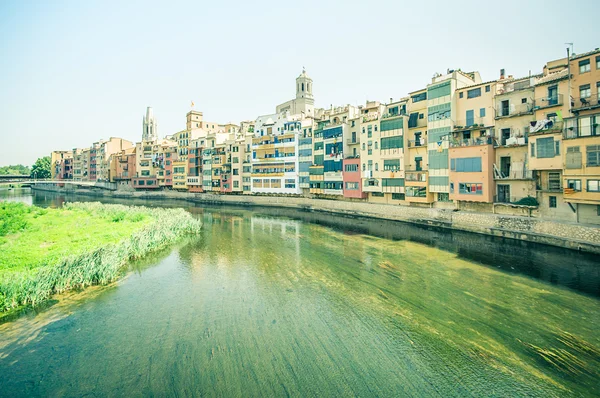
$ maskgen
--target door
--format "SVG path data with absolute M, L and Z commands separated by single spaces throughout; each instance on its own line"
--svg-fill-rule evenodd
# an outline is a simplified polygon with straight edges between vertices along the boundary
M 420 157 L 416 157 L 415 159 L 416 167 L 416 171 L 422 171 L 422 158 Z
M 558 102 L 558 86 L 552 86 L 548 88 L 548 104 L 551 105 L 556 105 Z
M 499 184 L 497 185 L 498 193 L 497 201 L 501 203 L 509 203 L 510 201 L 510 185 L 505 185 Z
M 474 112 L 473 110 L 469 110 L 467 111 L 466 112 L 466 127 L 472 126 L 474 123 Z
M 509 101 L 507 100 L 503 100 L 501 103 L 501 116 L 508 116 L 509 114 Z
M 421 146 L 421 132 L 416 132 L 415 135 L 415 146 Z
M 500 160 L 500 170 L 503 178 L 505 178 L 510 177 L 511 165 L 511 158 L 509 157 L 501 157 Z
M 352 143 L 356 143 L 356 132 L 352 132 Z

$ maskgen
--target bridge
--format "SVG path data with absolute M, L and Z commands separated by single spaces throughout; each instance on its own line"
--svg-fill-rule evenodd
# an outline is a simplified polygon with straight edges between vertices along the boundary
M 19 177 L 17 178 L 2 178 L 7 176 L 0 176 L 0 185 L 5 185 L 20 184 L 30 186 L 57 185 L 64 186 L 69 185 L 73 186 L 97 188 L 114 191 L 117 190 L 117 183 L 112 182 L 86 181 L 61 180 L 51 179 L 33 179 L 28 176 L 10 176 L 13 177 Z

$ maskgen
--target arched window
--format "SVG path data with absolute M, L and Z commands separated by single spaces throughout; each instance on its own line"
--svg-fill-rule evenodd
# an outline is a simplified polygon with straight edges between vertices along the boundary
M 310 83 L 307 83 L 307 92 L 310 92 Z
M 362 170 L 365 171 L 366 169 L 366 165 L 364 162 L 362 165 Z
M 378 149 L 378 143 L 379 142 L 375 141 L 375 149 Z
M 375 163 L 375 171 L 378 171 L 378 163 Z
M 304 83 L 301 84 L 302 88 L 302 91 L 304 91 Z

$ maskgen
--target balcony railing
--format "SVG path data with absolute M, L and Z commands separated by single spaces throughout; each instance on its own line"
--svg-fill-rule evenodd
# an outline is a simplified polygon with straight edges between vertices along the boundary
M 557 94 L 557 95 L 536 99 L 536 103 L 534 107 L 534 110 L 544 108 L 563 105 L 563 94 Z
M 600 136 L 600 124 L 596 124 L 587 126 L 579 127 L 569 127 L 564 130 L 563 137 L 566 139 L 594 136 Z
M 346 141 L 348 145 L 356 144 L 360 144 L 359 143 L 358 139 L 356 139 L 348 138 Z
M 410 171 L 406 170 L 405 173 L 405 181 L 412 182 L 426 182 L 427 180 L 427 171 L 421 171 L 423 170 L 417 171 Z
M 469 119 L 457 120 L 454 127 L 454 130 L 460 130 L 471 129 L 482 128 L 489 124 L 488 122 L 486 125 L 486 121 L 484 117 L 474 117 L 473 119 Z
M 494 137 L 477 137 L 479 138 L 461 139 L 450 139 L 450 147 L 465 147 L 472 146 L 489 145 L 493 145 L 496 143 Z
M 510 104 L 508 107 L 500 105 L 496 107 L 496 119 L 507 117 L 517 116 L 527 114 L 533 113 L 534 107 L 534 102 L 530 102 L 522 104 Z
M 496 180 L 510 180 L 514 179 L 516 180 L 529 179 L 533 179 L 533 171 L 524 169 L 522 163 L 516 163 L 511 165 L 512 166 L 508 170 L 499 168 L 495 164 L 494 167 L 495 171 L 494 176 Z
M 574 98 L 572 101 L 572 111 L 579 111 L 588 109 L 592 109 L 600 106 L 600 93 L 595 96 Z
M 408 147 L 426 147 L 427 145 L 427 139 L 425 138 L 421 138 L 418 140 L 409 140 L 408 143 Z

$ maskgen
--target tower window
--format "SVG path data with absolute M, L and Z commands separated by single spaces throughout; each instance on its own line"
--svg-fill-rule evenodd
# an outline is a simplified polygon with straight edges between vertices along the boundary
M 304 83 L 301 84 L 302 88 L 302 91 L 304 91 Z

